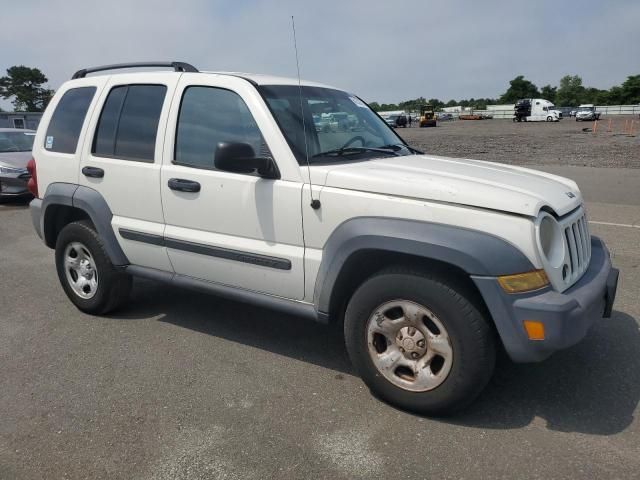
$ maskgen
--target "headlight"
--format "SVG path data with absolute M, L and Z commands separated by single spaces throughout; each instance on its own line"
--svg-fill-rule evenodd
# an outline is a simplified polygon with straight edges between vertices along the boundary
M 19 174 L 26 173 L 28 172 L 26 168 L 22 168 L 10 167 L 2 165 L 0 165 L 0 173 L 5 174 Z
M 508 293 L 521 293 L 536 290 L 544 287 L 550 283 L 544 270 L 535 270 L 533 271 L 519 274 L 499 276 L 498 281 L 503 290 Z
M 539 217 L 536 223 L 537 237 L 538 246 L 541 253 L 549 266 L 554 268 L 558 268 L 564 260 L 565 254 L 564 250 L 565 246 L 562 230 L 555 218 L 546 212 L 542 212 Z

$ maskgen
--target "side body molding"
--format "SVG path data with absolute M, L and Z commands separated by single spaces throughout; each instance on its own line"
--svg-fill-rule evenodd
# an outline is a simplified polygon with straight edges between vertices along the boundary
M 130 264 L 118 242 L 111 226 L 111 222 L 113 215 L 105 200 L 99 192 L 90 188 L 73 184 L 63 183 L 53 183 L 48 186 L 42 201 L 40 224 L 40 229 L 44 237 L 45 228 L 44 224 L 48 208 L 57 205 L 72 206 L 84 211 L 91 219 L 104 244 L 106 251 L 114 265 L 121 266 Z
M 314 300 L 321 318 L 330 312 L 332 296 L 337 279 L 343 267 L 351 255 L 361 250 L 379 250 L 414 255 L 451 264 L 461 269 L 470 275 L 493 276 L 526 272 L 534 269 L 532 263 L 513 245 L 498 237 L 480 231 L 435 223 L 401 219 L 378 217 L 359 217 L 344 222 L 332 233 L 325 245 L 314 289 Z

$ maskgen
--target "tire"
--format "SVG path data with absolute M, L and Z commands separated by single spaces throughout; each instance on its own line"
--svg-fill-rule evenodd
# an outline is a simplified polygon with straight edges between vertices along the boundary
M 84 220 L 71 223 L 65 226 L 59 234 L 56 242 L 55 253 L 56 267 L 60 283 L 67 296 L 76 307 L 85 313 L 102 315 L 115 310 L 122 306 L 128 299 L 132 283 L 131 277 L 113 266 L 104 248 L 102 241 L 90 222 Z
M 549 115 L 546 119 L 547 122 L 552 122 L 553 120 L 554 119 L 550 116 Z
M 437 276 L 405 269 L 396 269 L 381 272 L 369 278 L 356 291 L 349 302 L 345 313 L 344 332 L 347 351 L 356 370 L 374 395 L 397 407 L 422 414 L 437 415 L 450 414 L 467 406 L 479 395 L 492 376 L 496 357 L 496 341 L 494 331 L 486 317 L 476 305 L 474 295 L 452 281 Z M 426 362 L 433 353 L 432 348 L 446 352 L 446 335 L 448 340 L 450 355 L 444 353 L 436 366 L 437 353 L 429 363 L 429 373 L 436 376 L 414 376 L 402 365 L 381 369 L 376 365 L 391 359 L 392 354 L 401 355 L 399 362 Z M 399 315 L 395 308 L 401 309 L 400 323 L 411 312 L 418 312 L 412 317 L 421 319 L 419 327 L 412 333 L 409 327 L 399 345 L 418 349 L 422 334 L 424 356 L 416 360 L 406 359 L 409 350 L 403 350 L 398 344 L 403 332 L 393 333 L 402 323 L 395 325 L 389 318 Z M 370 333 L 382 327 L 392 333 L 380 339 L 378 333 Z M 404 342 L 411 334 L 414 341 L 407 346 Z M 425 336 L 431 334 L 439 332 L 435 337 Z M 417 355 L 421 352 L 411 351 L 411 355 Z M 427 378 L 426 384 L 419 378 Z M 422 316 L 427 310 L 429 317 Z

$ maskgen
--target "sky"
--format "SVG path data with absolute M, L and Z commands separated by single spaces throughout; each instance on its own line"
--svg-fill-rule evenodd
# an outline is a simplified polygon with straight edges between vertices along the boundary
M 131 61 L 168 60 L 186 61 L 203 70 L 256 72 L 287 76 L 297 75 L 290 18 L 295 17 L 302 78 L 350 90 L 369 102 L 391 103 L 419 97 L 449 99 L 496 97 L 504 92 L 515 75 L 523 75 L 538 85 L 556 85 L 564 74 L 580 74 L 585 85 L 606 89 L 623 82 L 628 75 L 640 74 L 640 2 L 636 0 L 440 0 L 315 0 L 25 0 L 18 2 L 0 0 L 3 5 L 0 23 L 0 75 L 11 65 L 21 64 L 42 69 L 54 89 L 82 67 Z M 12 105 L 0 99 L 0 106 L 6 110 Z

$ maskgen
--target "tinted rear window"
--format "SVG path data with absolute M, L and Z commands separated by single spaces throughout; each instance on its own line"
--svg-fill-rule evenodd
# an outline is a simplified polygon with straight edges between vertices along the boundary
M 68 90 L 63 96 L 57 106 L 48 125 L 45 141 L 45 148 L 50 151 L 61 153 L 75 153 L 79 137 L 85 117 L 91 102 L 96 91 L 96 87 L 81 87 Z
M 96 131 L 92 151 L 97 156 L 153 162 L 158 124 L 166 92 L 166 87 L 162 85 L 126 85 L 115 87 L 111 90 L 102 110 Z

